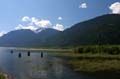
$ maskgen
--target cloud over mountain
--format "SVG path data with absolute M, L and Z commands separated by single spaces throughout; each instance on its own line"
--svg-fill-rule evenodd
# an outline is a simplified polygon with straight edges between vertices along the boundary
M 5 34 L 7 33 L 2 31 L 0 33 L 0 37 L 1 37 Z
M 64 30 L 64 26 L 61 24 L 55 24 L 57 25 L 53 26 L 53 29 L 60 30 L 58 31 L 63 31 Z
M 52 25 L 53 24 L 49 21 L 51 20 L 46 20 L 42 19 L 40 20 L 34 17 L 31 18 L 27 16 L 24 16 L 22 19 L 23 22 L 29 22 L 30 25 L 34 25 L 45 28 Z
M 53 25 L 51 21 L 47 19 L 41 19 L 41 20 L 35 17 L 30 18 L 29 16 L 24 16 L 21 20 L 21 21 L 26 23 L 26 25 L 20 24 L 16 27 L 15 26 L 15 30 L 24 29 L 29 29 L 33 31 L 35 31 L 40 28 L 52 28 L 57 30 L 62 31 L 64 30 L 64 26 L 61 24 L 56 23 L 56 25 L 55 26 L 51 26 Z M 62 20 L 63 18 L 62 17 L 58 17 L 58 20 Z
M 34 26 L 24 26 L 20 24 L 14 29 L 16 30 L 25 29 L 29 29 L 33 31 L 37 30 L 38 29 Z
M 22 19 L 23 22 L 27 22 L 32 20 L 28 17 L 28 16 L 24 16 Z
M 52 23 L 48 20 L 41 20 L 37 22 L 35 22 L 35 26 L 36 25 L 40 27 L 46 28 L 52 25 Z

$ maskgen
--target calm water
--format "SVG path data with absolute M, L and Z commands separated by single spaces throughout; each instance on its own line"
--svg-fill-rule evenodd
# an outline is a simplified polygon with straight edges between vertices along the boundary
M 13 77 L 15 79 L 99 79 L 91 76 L 85 75 L 78 73 L 74 72 L 70 69 L 61 63 L 60 62 L 64 60 L 61 60 L 61 59 L 49 56 L 47 52 L 44 52 L 44 56 L 42 58 L 41 56 L 41 52 L 39 51 L 31 51 L 30 55 L 29 57 L 27 51 L 17 50 L 13 50 L 14 52 L 12 53 L 10 49 L 2 48 L 0 48 L 0 71 L 7 73 Z M 21 53 L 21 56 L 18 54 Z M 105 78 L 100 78 L 103 79 Z

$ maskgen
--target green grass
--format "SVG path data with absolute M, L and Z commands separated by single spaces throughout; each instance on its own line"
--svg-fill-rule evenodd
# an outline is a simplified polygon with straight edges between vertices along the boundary
M 6 78 L 4 74 L 0 73 L 0 79 L 6 79 Z
M 77 54 L 73 53 L 54 53 L 56 54 L 52 54 L 52 56 L 61 57 L 65 57 L 79 59 L 98 59 L 103 60 L 101 59 L 106 59 L 110 60 L 111 59 L 115 59 L 120 60 L 120 55 L 116 55 L 104 54 L 93 54 L 89 53 L 83 54 L 75 53 Z
M 72 60 L 67 63 L 72 66 L 73 70 L 76 71 L 90 72 L 107 72 L 108 71 L 113 72 L 114 71 L 115 72 L 120 71 L 120 61 L 116 60 L 110 60 L 112 61 L 108 60 L 102 61 L 98 60 L 100 61 L 94 60 L 95 61 L 85 60 L 80 60 L 82 61 L 78 60 Z
M 74 52 L 77 53 L 90 53 L 94 54 L 98 53 L 107 54 L 112 54 L 113 55 L 120 54 L 120 45 L 92 45 L 90 46 L 81 46 L 74 48 Z
M 64 58 L 68 58 L 67 62 L 66 60 L 66 64 L 67 64 L 75 71 L 90 72 L 119 72 L 120 70 L 120 55 L 116 55 L 104 54 L 94 54 L 90 53 L 84 54 L 75 53 L 77 54 L 73 53 L 55 53 L 57 54 L 52 54 L 52 56 L 60 57 Z

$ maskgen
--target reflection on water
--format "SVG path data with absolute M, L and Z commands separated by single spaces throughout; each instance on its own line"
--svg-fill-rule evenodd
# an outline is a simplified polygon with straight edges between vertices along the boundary
M 30 51 L 28 51 L 28 56 L 30 56 Z
M 19 52 L 18 57 L 21 58 L 22 54 L 21 56 L 21 52 L 20 54 Z
M 70 70 L 60 63 L 58 62 L 62 61 L 60 59 L 48 56 L 49 55 L 45 52 L 31 51 L 23 51 L 11 50 L 13 51 L 9 50 L 7 50 L 3 49 L 5 50 L 0 50 L 0 71 L 3 71 L 10 74 L 15 79 L 81 79 L 82 77 L 75 73 L 71 72 L 71 70 Z
M 13 54 L 13 50 L 11 50 L 11 54 Z
M 41 58 L 43 58 L 43 52 L 41 52 Z

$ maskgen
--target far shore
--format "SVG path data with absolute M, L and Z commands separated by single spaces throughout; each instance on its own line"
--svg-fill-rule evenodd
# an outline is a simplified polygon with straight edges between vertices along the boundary
M 38 48 L 26 47 L 0 47 L 1 48 L 5 48 L 13 50 L 22 50 L 35 51 L 52 51 L 50 52 L 54 51 L 58 51 L 59 53 L 59 51 L 64 52 L 72 52 L 73 50 L 72 49 L 60 48 Z

